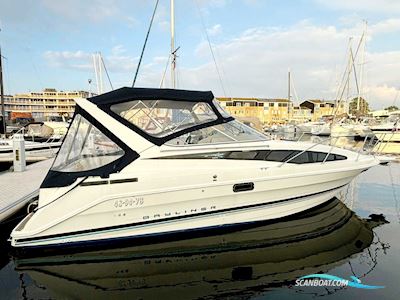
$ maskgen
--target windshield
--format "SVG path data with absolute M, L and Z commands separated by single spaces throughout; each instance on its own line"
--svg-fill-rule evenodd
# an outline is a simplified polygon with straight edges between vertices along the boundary
M 193 145 L 206 144 L 227 143 L 240 142 L 259 141 L 263 141 L 268 140 L 266 136 L 251 128 L 235 120 L 229 122 L 205 128 L 198 130 L 185 134 L 173 139 L 166 143 L 167 145 L 176 146 Z
M 86 171 L 101 167 L 116 160 L 124 155 L 124 151 L 116 144 L 106 136 L 87 120 L 79 114 L 75 116 L 73 121 L 52 167 L 52 171 L 67 172 L 77 172 Z
M 113 105 L 109 108 L 114 112 L 151 136 L 161 138 L 187 128 L 217 120 L 218 118 L 208 103 L 204 102 L 176 101 L 166 100 L 135 100 Z

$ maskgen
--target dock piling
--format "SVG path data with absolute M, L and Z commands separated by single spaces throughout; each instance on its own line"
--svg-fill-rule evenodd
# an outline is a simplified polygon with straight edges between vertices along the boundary
M 22 134 L 14 134 L 13 139 L 13 160 L 14 172 L 22 172 L 26 170 L 26 166 L 25 147 L 25 142 L 24 138 Z

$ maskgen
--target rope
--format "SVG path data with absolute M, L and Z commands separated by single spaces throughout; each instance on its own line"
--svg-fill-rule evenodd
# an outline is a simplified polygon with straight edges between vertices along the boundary
M 149 27 L 147 32 L 142 50 L 138 64 L 135 75 L 132 85 L 133 88 L 135 85 L 138 74 L 142 60 L 147 43 L 147 42 L 150 32 L 152 26 L 156 11 L 158 6 L 159 0 L 156 0 L 156 2 L 154 10 L 151 18 Z
M 114 90 L 110 77 L 104 62 L 102 55 L 100 55 L 100 58 L 105 71 L 110 85 L 112 90 Z
M 214 53 L 210 40 L 207 30 L 205 25 L 204 20 L 202 15 L 197 1 L 195 0 L 194 1 L 198 10 L 203 29 L 205 33 L 208 44 L 216 69 L 219 79 L 221 87 L 226 98 L 226 94 L 227 96 L 225 89 L 222 79 L 221 74 L 218 67 Z
M 165 68 L 163 73 L 162 78 L 160 82 L 160 88 L 164 87 L 163 86 L 166 75 L 166 71 L 167 72 L 171 57 L 171 55 L 169 55 L 167 60 Z

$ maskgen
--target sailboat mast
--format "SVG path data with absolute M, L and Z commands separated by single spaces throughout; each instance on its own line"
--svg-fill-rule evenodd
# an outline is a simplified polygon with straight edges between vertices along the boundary
M 1 107 L 1 113 L 3 118 L 2 119 L 2 125 L 4 129 L 4 139 L 6 135 L 6 125 L 5 116 L 4 97 L 4 91 L 3 80 L 2 65 L 2 61 L 1 46 L 0 49 L 0 89 Z
M 359 77 L 360 75 L 359 84 L 359 91 L 357 101 L 357 111 L 361 110 L 360 109 L 361 96 L 363 91 L 362 92 L 363 82 L 363 74 L 365 61 L 365 57 L 366 39 L 367 25 L 367 21 L 365 21 L 365 26 L 363 34 L 363 42 L 362 46 L 361 59 L 359 71 Z
M 291 77 L 290 68 L 288 71 L 288 99 L 290 103 L 291 95 Z
M 94 68 L 95 76 L 97 91 L 97 95 L 98 95 L 102 94 L 100 92 L 99 80 L 97 67 L 99 66 L 97 64 L 96 53 L 93 53 L 92 56 L 93 60 L 93 64 Z
M 176 88 L 176 74 L 175 76 L 176 60 L 175 41 L 175 19 L 174 4 L 174 0 L 170 0 L 171 18 L 170 23 L 171 21 L 171 57 L 171 82 L 172 88 Z

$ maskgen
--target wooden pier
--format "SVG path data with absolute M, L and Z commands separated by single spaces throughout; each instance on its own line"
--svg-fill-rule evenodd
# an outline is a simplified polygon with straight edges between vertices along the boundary
M 1 222 L 16 212 L 31 200 L 39 195 L 39 188 L 43 180 L 51 166 L 54 158 L 35 163 L 27 166 L 25 172 L 6 172 L 0 173 L 0 222 Z

